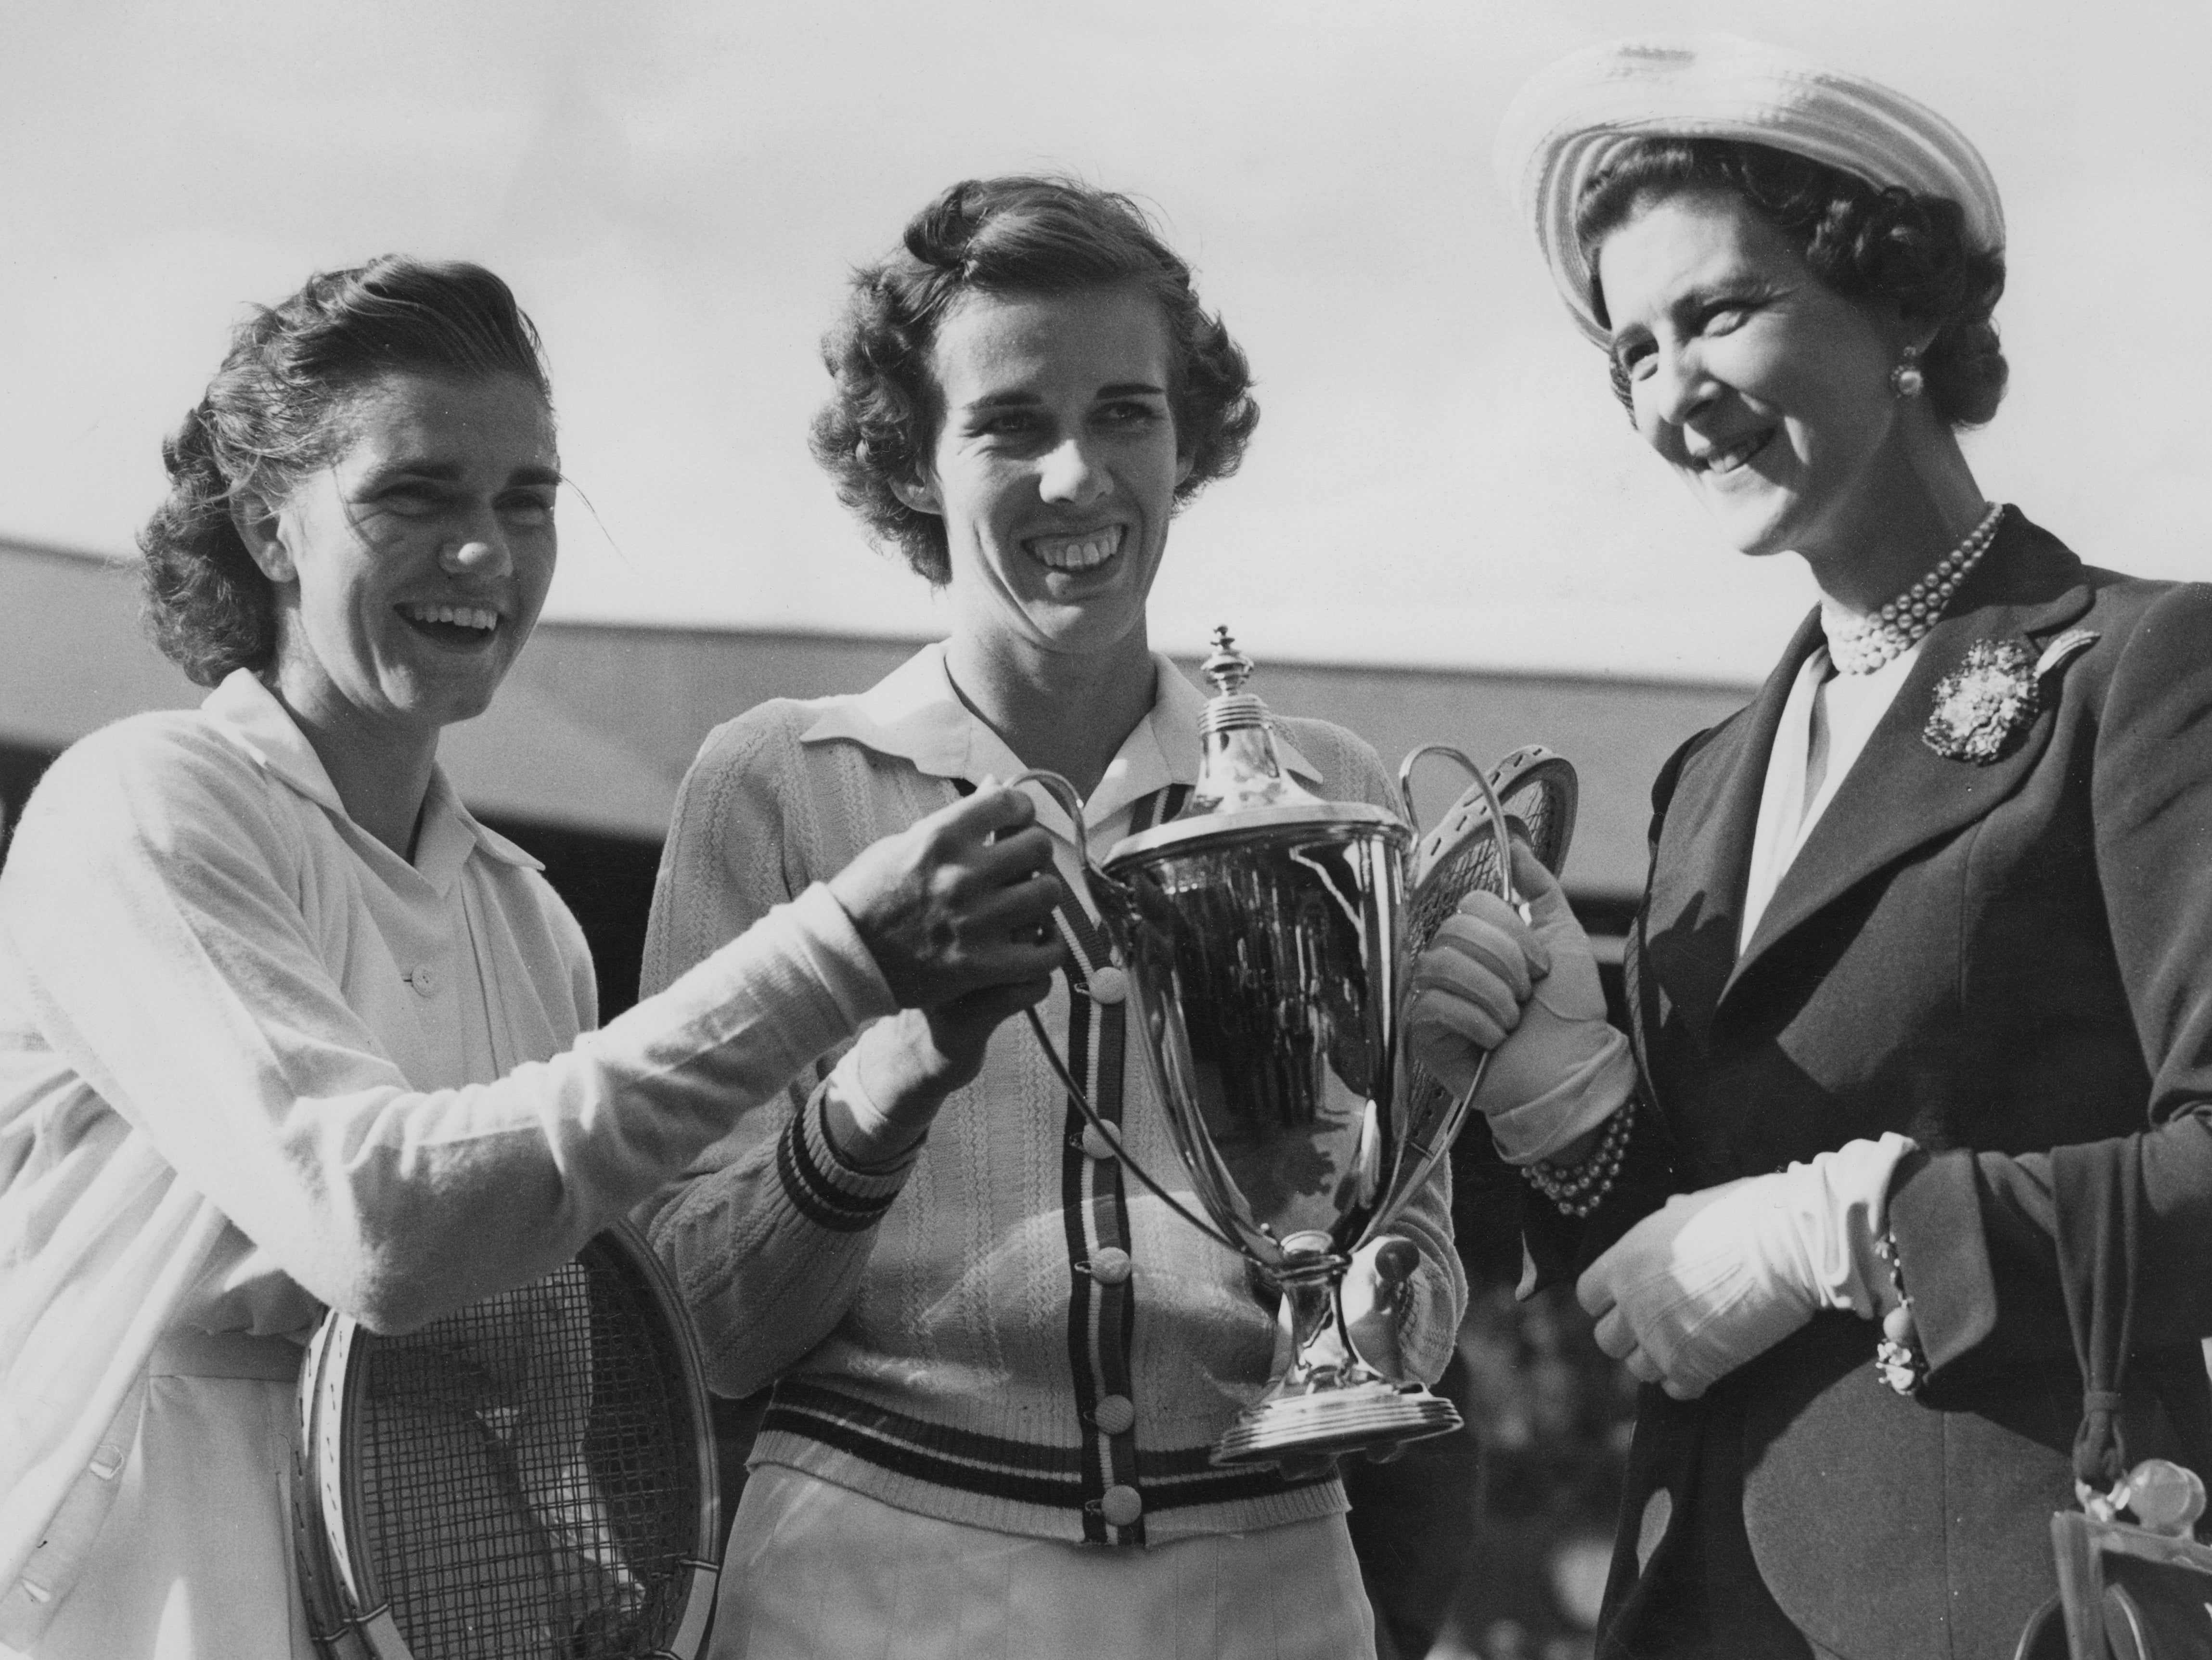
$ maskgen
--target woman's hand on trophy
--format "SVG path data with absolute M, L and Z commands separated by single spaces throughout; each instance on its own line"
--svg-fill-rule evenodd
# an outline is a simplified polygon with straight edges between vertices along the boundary
M 1537 978 L 1550 964 L 1542 945 L 1514 909 L 1497 895 L 1478 890 L 1465 896 L 1454 913 L 1443 920 L 1414 965 L 1408 982 L 1412 997 L 1406 1017 L 1406 1041 L 1409 1052 L 1456 1094 L 1472 1085 L 1484 1055 L 1499 1048 L 1519 1023 Z
M 1691 1399 L 1803 1326 L 1823 1308 L 1852 1311 L 1869 1319 L 1884 1311 L 1895 1297 L 1875 1247 L 1886 1228 L 1886 1196 L 1898 1162 L 1915 1144 L 1892 1132 L 1876 1140 L 1860 1140 L 1782 1171 L 1670 1198 L 1662 1209 L 1643 1219 L 1591 1265 L 1577 1281 L 1577 1298 L 1595 1320 L 1595 1341 L 1642 1381 L 1658 1383 L 1675 1399 Z
M 1062 948 L 1052 927 L 1053 909 L 1062 896 L 1048 832 L 1035 824 L 1033 805 L 1023 793 L 987 783 L 972 794 L 868 847 L 827 884 L 854 923 L 896 1002 L 903 1008 L 933 1007 L 992 988 L 1018 988 L 1048 976 L 1061 962 Z M 982 1031 L 1030 1000 L 1026 996 L 1000 1010 Z
M 1558 882 L 1528 849 L 1516 843 L 1513 877 L 1529 911 L 1528 922 L 1492 894 L 1470 893 L 1415 964 L 1405 1032 L 1409 1052 L 1450 1089 L 1465 1091 L 1488 1051 L 1474 1104 L 1485 1115 L 1502 1158 L 1519 1165 L 1553 1157 L 1572 1146 L 1620 1107 L 1634 1085 L 1634 1069 L 1625 1037 L 1608 1025 L 1595 955 Z

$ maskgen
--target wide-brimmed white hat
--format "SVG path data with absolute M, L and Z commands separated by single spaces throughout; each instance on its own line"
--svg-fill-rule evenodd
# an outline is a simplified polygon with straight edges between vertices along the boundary
M 1996 182 L 1979 153 L 1956 127 L 1929 107 L 1863 76 L 1830 69 L 1801 54 L 1721 33 L 1671 39 L 1613 41 L 1577 51 L 1537 74 L 1512 101 L 1500 129 L 1495 158 L 1499 178 L 1533 228 L 1562 296 L 1584 333 L 1601 344 L 1608 336 L 1591 306 L 1592 274 L 1574 233 L 1575 212 L 1585 184 L 1632 139 L 1656 137 L 1715 137 L 1750 141 L 1806 156 L 1870 181 L 1951 199 L 1964 210 L 1968 241 L 1978 252 L 2002 249 L 2004 221 Z

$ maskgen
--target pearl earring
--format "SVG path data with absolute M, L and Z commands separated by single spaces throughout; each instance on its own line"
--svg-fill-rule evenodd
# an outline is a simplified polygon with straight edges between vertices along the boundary
M 1891 371 L 1890 382 L 1894 396 L 1905 399 L 1914 399 L 1922 395 L 1925 386 L 1925 375 L 1918 365 L 1920 348 L 1908 345 L 1902 349 L 1899 362 Z

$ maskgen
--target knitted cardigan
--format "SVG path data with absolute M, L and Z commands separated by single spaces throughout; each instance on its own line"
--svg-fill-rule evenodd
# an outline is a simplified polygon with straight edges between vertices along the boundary
M 1080 1119 L 1019 1018 L 994 1034 L 978 1079 L 947 1099 L 916 1158 L 884 1174 L 846 1166 L 823 1133 L 823 1100 L 852 1075 L 835 1054 L 708 1154 L 647 1213 L 647 1227 L 701 1325 L 714 1387 L 733 1395 L 777 1384 L 752 1461 L 782 1464 L 921 1513 L 1018 1535 L 1126 1546 L 1269 1526 L 1345 1510 L 1334 1476 L 1285 1481 L 1273 1467 L 1212 1468 L 1210 1444 L 1267 1383 L 1274 1331 L 1271 1299 L 1239 1258 L 1170 1213 Z M 862 697 L 767 702 L 713 733 L 684 781 L 656 890 L 644 976 L 648 990 L 864 848 L 957 798 L 960 767 L 1010 776 L 1019 766 L 991 732 L 957 706 L 933 647 Z M 1070 907 L 1062 919 L 1075 958 L 1038 1012 L 1130 1156 L 1192 1209 L 1196 1207 L 1145 1066 L 1122 1031 L 1122 1006 L 1070 992 L 1107 954 L 1094 919 Z M 1195 775 L 1202 698 L 1161 658 L 1155 703 L 1089 805 L 1093 848 L 1172 813 Z M 1403 1352 L 1413 1371 L 1432 1379 L 1448 1360 L 1466 1292 L 1449 1231 L 1449 1176 L 1443 1165 L 1397 1225 L 1421 1250 Z M 1287 720 L 1288 762 L 1321 794 L 1391 806 L 1390 782 L 1371 749 L 1340 727 Z M 1040 797 L 1039 821 L 1054 831 L 1064 878 L 1075 875 L 1066 820 Z M 910 741 L 916 727 L 967 724 L 951 744 Z

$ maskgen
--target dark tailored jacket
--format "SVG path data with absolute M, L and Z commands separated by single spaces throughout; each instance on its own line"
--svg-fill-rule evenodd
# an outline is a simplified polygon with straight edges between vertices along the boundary
M 1890 1219 L 1933 1373 L 1920 1396 L 1899 1397 L 1875 1377 L 1870 1323 L 1829 1313 L 1689 1404 L 1643 1391 L 1600 1652 L 1609 1655 L 1832 1653 L 1861 1660 L 2008 1659 L 2025 1621 L 2056 1588 L 2048 1521 L 2073 1500 L 2069 1456 L 2081 1400 L 2064 1298 L 2112 1267 L 2114 1242 L 2081 1239 L 2059 1195 L 2086 1180 L 2140 1179 L 2127 1456 L 2176 1455 L 2212 1476 L 2199 1334 L 2212 1333 L 2212 587 L 2145 581 L 2092 569 L 2012 510 L 1738 954 L 1737 926 L 1769 751 L 1791 683 L 1821 635 L 1810 617 L 1751 705 L 1682 747 L 1655 786 L 1651 875 L 1630 967 L 1641 1060 L 1650 1095 L 1625 1181 L 1590 1224 L 1575 1225 L 1524 1193 L 1524 1235 L 1540 1274 L 1574 1273 L 1668 1192 L 1695 1190 L 1896 1129 L 1918 1142 L 1892 1188 Z M 1945 758 L 1922 739 L 1939 686 L 1978 640 L 2025 640 L 2035 654 L 2070 629 L 2094 630 L 2095 642 L 2044 678 L 2035 717 L 1992 764 Z

